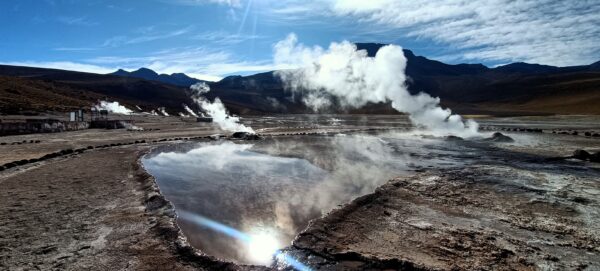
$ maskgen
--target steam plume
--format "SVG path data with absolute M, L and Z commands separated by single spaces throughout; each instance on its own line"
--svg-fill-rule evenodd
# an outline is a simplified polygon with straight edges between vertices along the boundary
M 208 93 L 210 90 L 210 86 L 204 82 L 198 82 L 198 83 L 191 85 L 190 88 L 194 93 L 196 95 L 200 95 Z
M 213 122 L 217 123 L 220 127 L 222 129 L 227 131 L 236 132 L 240 131 L 243 132 L 255 133 L 252 128 L 239 123 L 239 117 L 234 117 L 229 115 L 226 108 L 218 97 L 212 102 L 200 95 L 210 92 L 210 88 L 205 82 L 201 82 L 191 86 L 190 88 L 192 91 L 192 98 L 213 120 Z
M 300 66 L 300 69 L 278 71 L 277 75 L 286 83 L 286 87 L 294 92 L 303 92 L 303 102 L 316 111 L 332 105 L 332 97 L 336 98 L 343 107 L 357 108 L 365 105 L 370 102 L 374 103 L 391 101 L 392 107 L 400 112 L 408 113 L 411 120 L 415 125 L 437 134 L 454 134 L 462 136 L 474 136 L 478 134 L 478 124 L 471 120 L 464 122 L 461 116 L 451 113 L 451 109 L 442 109 L 439 104 L 440 100 L 422 92 L 416 95 L 412 95 L 407 91 L 405 70 L 407 61 L 401 47 L 394 45 L 388 45 L 380 48 L 375 57 L 368 57 L 366 50 L 357 50 L 355 45 L 347 41 L 339 43 L 332 43 L 327 50 L 317 46 L 311 48 L 299 43 L 295 34 L 290 34 L 286 39 L 279 42 L 274 46 L 274 60 L 276 65 L 287 66 Z
M 133 111 L 120 104 L 117 101 L 113 102 L 103 101 L 99 101 L 99 104 L 95 105 L 95 108 L 99 110 L 106 110 L 109 112 L 128 115 L 133 113 Z
M 190 108 L 186 105 L 184 104 L 183 106 L 186 111 L 187 111 L 189 115 L 196 117 L 198 117 L 198 115 Z
M 165 107 L 159 107 L 157 110 L 162 114 L 164 115 L 162 116 L 168 116 L 170 115 L 166 112 Z

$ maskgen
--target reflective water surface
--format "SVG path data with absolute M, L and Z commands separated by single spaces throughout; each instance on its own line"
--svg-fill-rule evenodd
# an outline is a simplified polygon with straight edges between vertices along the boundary
M 598 176 L 579 163 L 541 163 L 539 154 L 554 155 L 571 152 L 574 147 L 598 147 L 596 141 L 584 138 L 539 134 L 507 133 L 515 139 L 515 143 L 497 143 L 478 138 L 467 140 L 428 136 L 402 129 L 395 132 L 375 133 L 353 133 L 324 136 L 269 137 L 258 141 L 227 141 L 184 143 L 159 147 L 143 159 L 144 166 L 156 178 L 162 193 L 173 203 L 180 216 L 178 223 L 192 245 L 212 256 L 241 263 L 270 264 L 262 255 L 256 255 L 256 251 L 287 247 L 297 234 L 307 226 L 310 220 L 321 216 L 342 204 L 369 193 L 390 179 L 399 176 L 411 175 L 418 171 L 448 169 L 467 166 L 488 171 L 490 178 L 535 188 L 543 184 L 561 187 L 571 175 Z M 404 128 L 406 120 L 388 117 L 371 120 L 355 116 L 345 119 L 327 116 L 320 118 L 324 125 L 371 125 Z M 260 240 L 261 246 L 235 238 L 235 234 L 227 234 L 227 226 Z M 284 123 L 303 128 L 314 121 L 305 117 L 296 117 Z M 200 225 L 181 218 L 182 213 L 198 215 L 200 221 L 208 221 L 209 225 Z M 282 119 L 263 117 L 267 125 L 257 128 L 263 130 Z M 225 227 L 224 231 L 215 231 L 215 227 Z M 546 174 L 543 183 L 538 179 Z
M 410 171 L 430 167 L 449 167 L 461 164 L 455 157 L 469 155 L 469 149 L 450 144 L 441 139 L 431 139 L 419 138 L 408 135 L 376 135 L 361 134 L 339 135 L 333 136 L 287 137 L 273 138 L 252 142 L 234 142 L 228 141 L 182 144 L 159 148 L 143 159 L 144 166 L 156 178 L 162 192 L 175 205 L 177 210 L 195 213 L 209 219 L 248 233 L 267 233 L 274 236 L 279 249 L 289 245 L 296 234 L 308 225 L 309 220 L 320 216 L 336 207 L 357 197 L 371 192 L 389 179 L 406 174 Z M 242 263 L 266 263 L 255 260 L 240 241 L 180 218 L 178 222 L 192 244 L 208 254 Z

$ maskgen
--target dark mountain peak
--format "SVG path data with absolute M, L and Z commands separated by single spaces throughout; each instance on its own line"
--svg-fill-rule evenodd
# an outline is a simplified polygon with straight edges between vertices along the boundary
M 183 73 L 173 73 L 169 76 L 176 78 L 192 78 Z
M 144 67 L 132 72 L 128 72 L 121 69 L 111 74 L 112 75 L 122 76 L 129 77 L 138 78 L 148 80 L 157 81 L 183 87 L 188 87 L 196 83 L 201 82 L 201 80 L 190 77 L 183 73 L 174 73 L 170 75 L 166 74 L 159 74 L 152 70 Z
M 413 58 L 417 56 L 410 50 L 408 49 L 403 49 L 404 54 L 406 58 Z
M 126 71 L 122 69 L 118 69 L 117 71 L 112 73 L 112 75 L 125 76 L 129 75 L 129 72 Z
M 471 74 L 481 73 L 489 69 L 481 64 L 466 64 L 450 65 L 421 56 L 416 56 L 413 51 L 407 49 L 403 49 L 404 54 L 408 61 L 407 70 L 408 75 L 410 76 L 418 74 L 431 75 L 448 75 Z M 356 43 L 357 49 L 362 50 L 366 50 L 369 57 L 374 57 L 379 49 L 388 44 L 374 43 Z
M 374 43 L 355 43 L 355 46 L 356 44 L 358 50 L 366 50 L 368 54 L 369 55 L 367 56 L 374 57 L 379 49 L 384 46 L 385 46 L 390 44 Z M 415 55 L 411 50 L 407 49 L 403 49 L 406 58 L 411 58 L 416 57 Z
M 559 68 L 554 66 L 527 63 L 523 62 L 512 63 L 494 68 L 494 70 L 498 71 L 514 73 L 538 73 L 553 72 L 559 70 Z
M 131 74 L 136 75 L 142 78 L 150 80 L 154 80 L 155 78 L 159 76 L 156 72 L 150 69 L 143 67 L 135 71 L 131 72 Z
M 229 75 L 231 76 L 227 76 L 220 80 L 219 82 L 228 82 L 237 81 L 243 78 L 243 76 L 239 75 Z
M 374 43 L 355 43 L 356 46 L 358 50 L 366 50 L 369 56 L 373 58 L 379 49 L 388 44 Z

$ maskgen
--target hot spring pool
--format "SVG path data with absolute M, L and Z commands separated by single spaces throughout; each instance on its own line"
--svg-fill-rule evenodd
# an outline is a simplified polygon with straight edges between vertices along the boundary
M 308 222 L 357 197 L 369 193 L 393 177 L 406 175 L 413 171 L 429 167 L 442 168 L 459 166 L 477 157 L 477 149 L 441 139 L 416 137 L 404 134 L 354 134 L 350 135 L 269 138 L 260 141 L 248 142 L 223 141 L 181 144 L 159 147 L 141 160 L 144 166 L 156 179 L 162 193 L 174 204 L 179 216 L 178 223 L 191 244 L 209 255 L 240 263 L 269 265 L 271 260 L 271 250 L 289 246 L 294 237 L 307 226 Z M 247 237 L 239 237 L 236 230 L 243 232 Z

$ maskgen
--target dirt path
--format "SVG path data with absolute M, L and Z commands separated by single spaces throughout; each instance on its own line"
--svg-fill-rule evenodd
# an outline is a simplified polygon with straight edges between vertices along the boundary
M 0 249 L 0 270 L 48 270 L 52 269 L 69 270 L 187 270 L 197 269 L 180 260 L 173 243 L 166 242 L 157 229 L 158 219 L 145 211 L 144 197 L 149 184 L 144 182 L 136 163 L 137 158 L 148 146 L 127 146 L 86 152 L 78 155 L 45 161 L 14 172 L 4 172 L 0 177 Z

